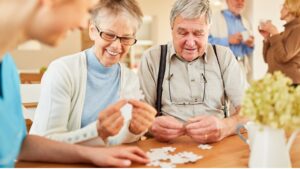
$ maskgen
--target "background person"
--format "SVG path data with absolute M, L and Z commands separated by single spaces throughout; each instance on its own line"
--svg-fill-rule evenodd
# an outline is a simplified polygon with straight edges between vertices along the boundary
M 286 76 L 290 77 L 293 81 L 294 85 L 300 84 L 300 17 L 300 1 L 296 0 L 285 0 L 280 13 L 281 14 L 280 19 L 285 21 L 284 30 L 283 32 L 279 33 L 276 27 L 269 21 L 265 22 L 260 25 L 259 30 L 260 34 L 264 37 L 263 46 L 263 52 L 264 60 L 268 65 L 268 72 L 272 73 L 279 70 L 283 72 Z
M 250 59 L 249 59 L 253 53 L 254 45 L 254 37 L 252 36 L 252 32 L 250 24 L 244 16 L 242 16 L 242 12 L 245 6 L 245 0 L 226 0 L 226 2 L 228 9 L 220 10 L 213 12 L 212 19 L 212 23 L 210 31 L 210 34 L 208 39 L 210 43 L 225 46 L 230 48 L 239 62 L 249 82 L 252 78 L 252 72 L 251 68 Z

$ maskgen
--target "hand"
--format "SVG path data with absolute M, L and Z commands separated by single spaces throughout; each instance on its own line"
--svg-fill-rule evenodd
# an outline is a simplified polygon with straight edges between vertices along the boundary
M 216 142 L 222 140 L 225 136 L 224 132 L 225 126 L 222 120 L 217 117 L 210 115 L 211 116 L 205 115 L 207 116 L 200 116 L 193 118 L 189 120 L 187 126 L 186 124 L 186 129 L 187 135 L 188 135 L 194 140 L 199 143 L 209 143 Z
M 259 31 L 260 33 L 265 39 L 271 36 L 279 33 L 276 27 L 275 28 L 275 24 L 274 26 L 271 21 L 266 21 L 268 22 L 261 23 L 259 27 Z
M 254 46 L 254 36 L 250 36 L 244 43 L 246 45 L 251 48 L 255 47 Z
M 155 118 L 155 116 L 157 112 L 153 107 L 148 104 L 137 100 L 132 99 L 128 101 L 133 107 L 132 114 L 132 118 L 130 122 L 129 130 L 134 134 L 139 134 L 145 131 L 147 131 L 152 124 Z
M 129 167 L 132 163 L 133 162 L 143 163 L 144 164 L 149 162 L 149 161 L 146 154 L 140 148 L 131 146 L 119 146 L 115 147 L 98 148 L 94 147 L 84 147 L 83 150 L 79 150 L 82 155 L 87 161 L 99 166 L 110 167 L 108 166 L 115 167 Z
M 269 38 L 270 37 L 270 33 L 264 30 L 263 31 L 259 25 L 258 30 L 261 35 L 262 35 L 265 40 Z
M 238 32 L 238 33 L 230 35 L 229 36 L 228 41 L 229 39 L 229 44 L 234 44 L 232 45 L 240 44 L 241 43 L 243 39 L 241 33 Z
M 106 109 L 99 113 L 99 116 L 97 124 L 98 135 L 104 140 L 108 137 L 111 136 L 118 134 L 118 133 L 122 127 L 124 122 L 124 119 L 120 111 L 120 109 L 128 102 L 125 100 L 121 100 L 116 103 L 106 108 Z
M 185 130 L 184 125 L 182 122 L 180 122 L 173 117 L 169 116 L 160 116 L 155 119 L 151 127 L 150 131 L 157 140 L 162 141 L 169 141 L 178 137 L 185 134 Z

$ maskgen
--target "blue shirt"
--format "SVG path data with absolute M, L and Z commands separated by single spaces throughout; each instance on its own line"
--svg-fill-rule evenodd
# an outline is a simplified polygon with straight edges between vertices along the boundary
M 228 37 L 222 38 L 214 37 L 211 35 L 210 34 L 208 39 L 210 43 L 229 47 L 231 49 L 235 56 L 243 56 L 251 54 L 253 52 L 253 48 L 251 48 L 241 42 L 240 44 L 232 45 L 234 44 L 229 44 L 229 42 Z M 228 31 L 228 35 L 231 35 L 240 32 L 246 31 L 246 29 L 243 25 L 241 18 L 241 16 L 235 16 L 232 12 L 228 10 L 225 10 L 221 12 L 223 14 L 227 24 Z
M 14 62 L 12 58 L 9 54 L 6 54 L 0 64 L 0 125 L 0 167 L 14 167 L 14 162 L 18 156 L 23 141 L 26 136 L 26 127 L 22 112 L 20 92 L 20 85 L 19 87 L 20 82 L 16 67 Z
M 93 51 L 93 48 L 89 48 L 91 49 L 86 50 L 87 60 L 87 76 L 86 93 L 85 95 L 83 111 L 81 123 L 81 127 L 84 127 L 93 122 L 98 118 L 100 112 L 112 104 L 119 100 L 120 76 L 121 72 L 119 64 L 115 64 L 110 67 L 104 67 L 99 61 Z

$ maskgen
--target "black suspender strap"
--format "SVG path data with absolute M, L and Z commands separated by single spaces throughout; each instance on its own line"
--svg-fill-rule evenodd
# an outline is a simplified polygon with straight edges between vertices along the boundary
M 162 88 L 165 71 L 166 63 L 167 47 L 167 45 L 165 44 L 166 45 L 161 45 L 161 51 L 160 60 L 158 76 L 157 81 L 157 91 L 156 108 L 157 112 L 158 112 L 156 116 L 158 116 L 162 115 L 161 110 L 161 102 L 163 89 Z
M 227 102 L 228 98 L 225 90 L 225 84 L 223 74 L 221 68 L 220 62 L 217 54 L 216 45 L 212 45 L 213 47 L 214 52 L 217 60 L 221 76 L 222 80 L 224 95 L 225 98 L 223 99 L 225 100 L 223 104 L 223 109 L 225 119 L 227 116 L 228 118 L 228 111 Z

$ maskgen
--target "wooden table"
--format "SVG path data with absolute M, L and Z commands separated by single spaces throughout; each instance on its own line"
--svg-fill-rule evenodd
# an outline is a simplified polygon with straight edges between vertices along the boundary
M 197 144 L 187 137 L 181 137 L 172 142 L 168 143 L 160 143 L 153 139 L 149 139 L 142 141 L 140 141 L 134 144 L 146 151 L 152 148 L 158 148 L 166 146 L 171 146 L 176 147 L 176 152 L 186 151 L 190 151 L 196 154 L 204 156 L 204 158 L 194 163 L 178 165 L 176 166 L 179 167 L 191 168 L 198 167 L 212 167 L 217 168 L 236 167 L 243 168 L 248 166 L 249 152 L 250 152 L 248 147 L 245 143 L 240 140 L 238 136 L 231 136 L 217 143 L 211 144 L 214 147 L 210 150 L 203 150 L 199 149 Z M 17 162 L 15 167 L 28 167 L 32 168 L 37 167 L 41 168 L 48 167 L 54 168 L 58 167 L 62 168 L 67 167 L 77 168 L 82 167 L 96 167 L 88 164 L 67 164 L 47 163 L 25 162 Z M 291 149 L 291 155 L 292 167 L 300 168 L 300 135 L 299 133 Z M 146 168 L 147 166 L 134 163 L 132 167 Z

